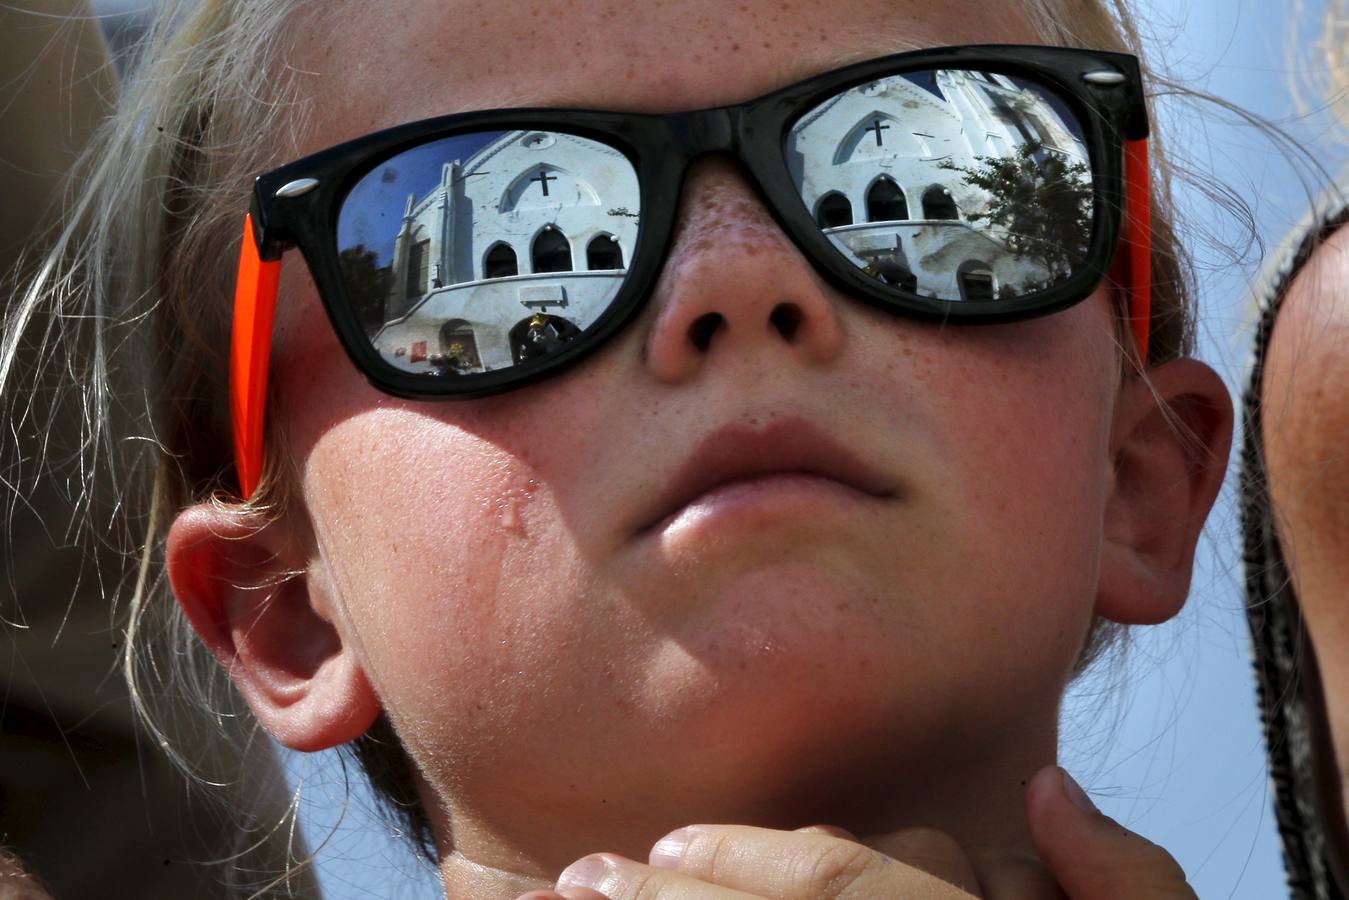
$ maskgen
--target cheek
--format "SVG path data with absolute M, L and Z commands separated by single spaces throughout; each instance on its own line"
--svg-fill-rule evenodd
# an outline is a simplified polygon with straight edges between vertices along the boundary
M 925 395 L 913 405 L 926 411 L 936 457 L 926 491 L 921 488 L 914 502 L 924 505 L 925 537 L 942 562 L 932 577 L 963 610 L 974 629 L 1004 632 L 991 646 L 1009 646 L 1011 636 L 1038 642 L 1067 628 L 1066 641 L 1089 620 L 1096 584 L 1106 492 L 1110 483 L 1110 432 L 1117 367 L 1113 325 L 1104 298 L 1093 298 L 1063 313 L 1018 324 L 984 328 L 926 328 L 907 339 L 914 389 Z
M 411 636 L 429 652 L 446 652 L 466 633 L 492 629 L 499 618 L 497 604 L 504 561 L 527 530 L 527 511 L 537 488 L 527 468 L 477 445 L 471 436 L 440 428 L 400 409 L 363 412 L 326 431 L 309 453 L 304 470 L 304 492 L 315 526 L 320 549 L 358 634 Z
M 402 731 L 444 743 L 436 723 L 470 722 L 484 710 L 506 717 L 524 698 L 556 689 L 546 678 L 550 657 L 588 626 L 568 600 L 584 592 L 587 576 L 584 558 L 558 523 L 553 502 L 529 462 L 461 428 L 403 409 L 376 409 L 357 414 L 328 430 L 315 443 L 304 466 L 304 492 L 323 560 L 351 639 L 377 692 L 388 701 L 396 725 L 414 718 L 423 724 Z
M 605 634 L 608 655 L 615 655 L 623 612 L 600 584 L 604 566 L 587 522 L 576 519 L 608 506 L 603 478 L 595 478 L 593 445 L 604 438 L 601 419 L 617 420 L 595 396 L 589 374 L 561 377 L 526 392 L 466 403 L 403 402 L 372 391 L 355 372 L 334 370 L 290 395 L 291 378 L 282 383 L 281 395 L 304 397 L 303 407 L 283 410 L 293 459 L 300 460 L 304 498 L 347 634 L 395 725 L 418 760 L 476 758 L 474 735 L 513 733 L 523 720 L 546 730 L 552 716 L 562 717 L 604 686 L 587 680 L 597 634 Z M 559 670 L 579 673 L 569 681 L 557 678 Z
M 585 635 L 603 627 L 604 609 L 575 600 L 593 594 L 594 550 L 585 543 L 593 530 L 575 516 L 605 505 L 605 482 L 587 468 L 611 414 L 584 369 L 524 392 L 468 403 L 403 401 L 378 392 L 356 371 L 342 351 L 301 266 L 286 270 L 286 295 L 298 302 L 281 305 L 272 370 L 272 434 L 300 479 L 303 499 L 313 523 L 318 555 L 366 672 L 395 720 L 406 737 L 445 747 L 450 723 L 516 716 L 526 703 L 564 708 L 566 698 L 542 702 L 571 688 L 548 677 L 568 653 L 581 656 Z M 584 489 L 591 503 L 579 505 L 571 495 Z

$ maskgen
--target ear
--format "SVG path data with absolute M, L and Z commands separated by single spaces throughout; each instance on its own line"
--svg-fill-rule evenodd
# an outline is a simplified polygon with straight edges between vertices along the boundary
M 1127 376 L 1118 396 L 1110 443 L 1114 472 L 1105 507 L 1103 551 L 1096 603 L 1096 614 L 1122 624 L 1157 624 L 1177 615 L 1188 596 L 1195 546 L 1226 472 L 1232 437 L 1233 409 L 1230 395 L 1218 375 L 1208 366 L 1194 359 L 1178 359 L 1150 369 L 1143 375 Z
M 202 503 L 181 512 L 169 532 L 166 551 L 168 573 L 173 593 L 196 632 L 221 664 L 261 723 L 281 744 L 299 751 L 319 750 L 349 741 L 367 731 L 380 711 L 379 701 L 333 613 L 335 606 L 320 563 L 311 560 L 285 517 L 260 524 L 253 516 Z

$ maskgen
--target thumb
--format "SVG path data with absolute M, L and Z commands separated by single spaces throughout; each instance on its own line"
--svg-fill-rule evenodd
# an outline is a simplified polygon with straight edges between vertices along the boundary
M 1163 900 L 1197 900 L 1180 866 L 1165 849 L 1126 829 L 1097 810 L 1085 793 L 1064 770 L 1053 765 L 1041 769 L 1029 784 L 1026 801 L 1028 821 L 1036 851 L 1071 900 Z

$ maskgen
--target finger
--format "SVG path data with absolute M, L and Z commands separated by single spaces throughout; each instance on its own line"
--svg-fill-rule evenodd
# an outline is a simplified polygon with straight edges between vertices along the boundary
M 540 890 L 532 891 L 520 896 L 516 900 L 607 900 L 604 895 L 592 890 L 584 888 L 576 888 L 560 892 L 553 890 Z
M 1040 860 L 1032 856 L 1001 851 L 981 851 L 977 849 L 968 849 L 968 854 L 978 878 L 984 900 L 1069 900 L 1052 874 Z
M 0 847 L 0 896 L 6 900 L 51 900 L 50 894 L 46 891 L 37 878 L 26 871 L 21 861 L 9 851 Z
M 587 890 L 598 893 L 606 900 L 763 900 L 756 895 L 713 885 L 682 872 L 650 866 L 612 854 L 605 853 L 591 855 L 575 862 L 561 874 L 555 889 L 570 900 L 574 890 Z M 590 900 L 590 894 L 578 894 L 578 900 Z
M 1195 900 L 1196 894 L 1187 883 L 1184 871 L 1168 852 L 1099 812 L 1081 788 L 1058 766 L 1046 766 L 1033 777 L 1027 793 L 1027 816 L 1036 850 L 1072 900 L 1167 900 Z
M 950 835 L 935 829 L 912 828 L 866 838 L 862 843 L 881 854 L 932 874 L 977 897 L 980 893 L 980 883 L 976 871 L 964 850 Z
M 851 832 L 840 827 L 829 825 L 813 825 L 795 829 L 796 833 L 816 834 L 820 834 L 851 841 L 860 842 L 856 836 Z
M 920 900 L 978 897 L 978 886 L 967 860 L 956 842 L 940 832 L 916 830 L 907 839 L 896 837 L 890 844 L 908 855 L 895 858 L 852 840 L 811 832 L 790 832 L 744 826 L 700 825 L 675 831 L 652 847 L 651 865 L 671 869 L 709 883 L 764 896 L 805 900 L 824 897 L 844 899 L 898 896 Z

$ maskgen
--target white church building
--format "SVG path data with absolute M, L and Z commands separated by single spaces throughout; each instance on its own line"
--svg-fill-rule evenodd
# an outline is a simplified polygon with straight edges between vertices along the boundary
M 386 360 L 405 371 L 474 372 L 500 368 L 542 353 L 574 336 L 594 322 L 617 292 L 636 241 L 640 194 L 634 169 L 623 154 L 596 141 L 556 132 L 514 131 L 500 133 L 466 159 L 444 159 L 439 183 L 407 198 L 388 267 L 390 290 L 384 304 L 384 324 L 371 339 Z M 898 75 L 855 88 L 811 110 L 791 128 L 784 147 L 788 168 L 808 209 L 837 246 L 869 272 L 926 295 L 949 299 L 992 300 L 1001 288 L 1044 278 L 1044 269 L 1028 259 L 1015 260 L 995 229 L 968 217 L 987 208 L 989 196 L 940 164 L 975 167 L 981 158 L 1010 156 L 1031 140 L 1071 162 L 1087 162 L 1086 148 L 1048 101 L 1002 75 L 968 71 L 938 71 L 926 85 Z
M 401 227 L 393 242 L 391 291 L 385 305 L 385 326 L 372 338 L 378 350 L 400 369 L 428 372 L 449 366 L 462 373 L 502 368 L 579 332 L 596 319 L 616 294 L 637 235 L 638 183 L 632 164 L 618 151 L 585 138 L 554 132 L 511 131 L 504 133 L 466 160 L 445 160 L 440 183 L 424 196 L 408 196 Z

